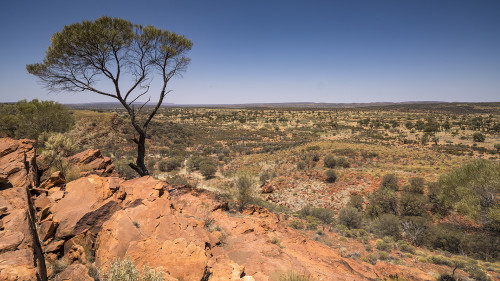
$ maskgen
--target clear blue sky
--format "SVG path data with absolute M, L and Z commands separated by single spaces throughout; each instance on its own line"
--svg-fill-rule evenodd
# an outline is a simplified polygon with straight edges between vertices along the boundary
M 0 59 L 0 103 L 34 98 L 55 100 L 65 103 L 115 101 L 95 94 L 49 93 L 25 69 L 25 65 L 41 61 L 50 42 L 51 35 L 65 25 L 84 20 L 93 20 L 103 15 L 123 18 L 138 24 L 149 24 L 185 35 L 195 43 L 190 55 L 192 61 L 183 78 L 172 81 L 169 88 L 173 90 L 165 101 L 179 104 L 208 103 L 291 102 L 356 102 L 433 100 L 452 101 L 500 101 L 500 0 L 448 0 L 408 0 L 278 1 L 243 0 L 221 1 L 214 0 L 158 1 L 71 1 L 65 0 L 0 1 L 0 29 L 2 36 Z

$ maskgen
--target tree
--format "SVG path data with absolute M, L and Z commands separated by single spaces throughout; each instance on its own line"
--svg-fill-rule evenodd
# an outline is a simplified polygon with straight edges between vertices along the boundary
M 473 141 L 476 142 L 484 142 L 486 137 L 481 133 L 474 133 L 473 136 Z
M 179 75 L 185 70 L 190 61 L 185 55 L 192 47 L 192 42 L 181 35 L 151 26 L 141 26 L 119 18 L 101 17 L 94 21 L 85 21 L 65 26 L 62 31 L 55 33 L 51 39 L 51 44 L 42 63 L 37 63 L 26 66 L 28 72 L 38 77 L 50 91 L 90 92 L 117 99 L 130 116 L 130 120 L 137 134 L 133 139 L 137 146 L 137 154 L 136 163 L 128 164 L 141 176 L 149 174 L 144 162 L 145 154 L 145 145 L 148 126 L 162 104 L 165 97 L 168 93 L 167 85 L 171 78 Z M 158 75 L 161 79 L 157 103 L 152 107 L 145 106 L 151 99 L 150 95 L 148 102 L 136 107 L 138 100 L 148 94 L 153 74 Z M 111 85 L 112 90 L 106 86 L 102 79 Z M 124 85 L 123 80 L 131 79 Z

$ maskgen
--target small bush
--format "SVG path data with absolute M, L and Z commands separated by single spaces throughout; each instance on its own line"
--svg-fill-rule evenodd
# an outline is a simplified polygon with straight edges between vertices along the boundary
M 407 242 L 403 240 L 399 240 L 397 243 L 397 247 L 403 252 L 412 253 L 410 254 L 415 254 L 416 250 L 413 246 L 409 245 L 408 242 Z
M 306 167 L 306 163 L 303 161 L 299 161 L 297 164 L 297 169 L 300 170 L 304 170 Z
M 355 229 L 360 228 L 362 221 L 362 216 L 361 212 L 357 209 L 352 207 L 346 207 L 340 210 L 338 217 L 338 223 L 346 226 L 350 229 Z
M 462 232 L 451 225 L 442 223 L 435 226 L 430 229 L 429 241 L 431 245 L 435 248 L 441 249 L 449 252 L 456 253 L 461 253 L 462 251 L 463 238 L 464 236 Z
M 399 212 L 401 216 L 423 216 L 427 215 L 424 208 L 427 202 L 427 198 L 422 194 L 410 193 L 406 192 L 400 197 L 399 208 Z
M 481 133 L 474 133 L 472 137 L 473 137 L 473 141 L 476 142 L 484 142 L 486 138 L 485 135 L 484 135 Z
M 355 208 L 360 211 L 364 210 L 363 209 L 363 205 L 364 201 L 363 196 L 355 194 L 357 195 L 351 195 L 348 204 L 348 206 Z
M 236 197 L 240 204 L 240 210 L 243 210 L 247 204 L 251 203 L 253 199 L 252 192 L 252 187 L 253 183 L 252 179 L 249 175 L 245 174 L 240 174 L 236 180 L 236 190 L 237 192 Z
M 131 257 L 127 257 L 123 260 L 116 259 L 118 260 L 112 262 L 110 268 L 104 273 L 103 277 L 103 281 L 121 281 L 126 280 L 149 281 L 160 281 L 164 280 L 163 275 L 161 271 L 157 271 L 146 266 L 145 265 L 142 276 L 139 271 L 136 267 L 134 263 L 130 258 Z
M 184 162 L 184 158 L 179 156 L 175 156 L 177 157 L 171 157 L 166 160 L 160 160 L 158 163 L 158 167 L 160 171 L 164 172 L 168 172 L 176 169 L 181 167 L 183 162 Z
M 291 227 L 295 229 L 304 229 L 304 223 L 302 221 L 298 220 L 293 220 L 289 222 L 289 227 Z
M 323 162 L 324 160 L 324 166 L 327 168 L 335 168 L 336 164 L 336 160 L 334 156 L 332 155 L 327 155 L 326 157 L 325 155 Z
M 397 190 L 399 189 L 398 178 L 393 174 L 387 174 L 383 176 L 381 183 L 381 187 L 396 191 Z
M 384 214 L 397 214 L 397 199 L 393 191 L 389 189 L 385 188 L 379 188 L 373 192 L 368 196 L 369 204 L 366 210 L 367 214 L 372 217 L 376 217 L 380 216 Z
M 331 169 L 330 169 L 325 172 L 326 180 L 326 182 L 331 183 L 335 182 L 337 178 L 337 175 L 335 171 Z
M 424 193 L 424 179 L 421 177 L 414 177 L 409 179 L 410 184 L 404 190 L 411 193 L 422 194 Z
M 312 281 L 311 277 L 309 275 L 305 274 L 298 273 L 293 271 L 292 271 L 285 273 L 280 275 L 280 276 L 278 279 L 278 281 Z
M 374 220 L 371 225 L 371 230 L 377 235 L 381 237 L 390 236 L 395 238 L 399 238 L 401 236 L 401 232 L 399 218 L 392 214 L 384 214 Z
M 212 178 L 215 174 L 217 170 L 217 168 L 215 164 L 210 162 L 202 162 L 200 165 L 199 170 L 200 168 L 200 173 L 207 179 Z

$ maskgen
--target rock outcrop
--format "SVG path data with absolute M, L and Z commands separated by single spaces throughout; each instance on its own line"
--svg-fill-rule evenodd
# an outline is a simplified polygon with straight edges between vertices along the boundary
M 7 138 L 0 141 L 0 190 L 0 280 L 46 280 L 46 272 L 44 259 L 36 230 L 36 220 L 29 189 L 37 185 L 35 154 L 32 140 L 16 140 Z

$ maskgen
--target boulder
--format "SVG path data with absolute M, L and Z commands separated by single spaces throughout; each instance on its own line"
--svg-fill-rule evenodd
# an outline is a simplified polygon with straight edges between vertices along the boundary
M 53 173 L 41 184 L 40 184 L 39 188 L 46 189 L 50 189 L 57 186 L 61 186 L 65 184 L 66 182 L 66 180 L 64 176 L 60 171 L 57 171 Z
M 89 273 L 88 275 L 89 270 L 86 266 L 81 264 L 76 263 L 70 265 L 62 272 L 58 274 L 56 279 L 54 280 L 67 281 L 94 281 L 94 278 L 90 277 Z

